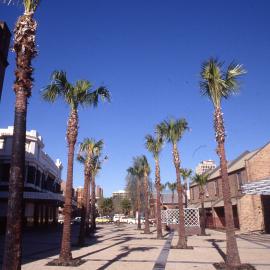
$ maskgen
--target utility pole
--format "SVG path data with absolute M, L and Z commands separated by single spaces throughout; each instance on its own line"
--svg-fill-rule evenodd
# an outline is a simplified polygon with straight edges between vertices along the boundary
M 5 22 L 0 21 L 0 100 L 1 102 L 2 91 L 5 73 L 5 70 L 8 65 L 9 64 L 7 60 L 8 56 L 9 47 L 11 34 Z

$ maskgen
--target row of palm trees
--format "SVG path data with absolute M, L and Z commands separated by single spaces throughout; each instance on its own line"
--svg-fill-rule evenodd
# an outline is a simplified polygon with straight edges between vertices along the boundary
M 222 100 L 228 98 L 239 90 L 239 77 L 246 73 L 242 65 L 232 63 L 224 70 L 223 63 L 213 58 L 211 58 L 202 64 L 201 73 L 201 78 L 200 87 L 203 95 L 207 96 L 211 100 L 214 107 L 214 121 L 215 137 L 217 144 L 217 152 L 220 162 L 222 181 L 222 187 L 224 204 L 226 227 L 226 237 L 227 241 L 226 250 L 226 266 L 230 269 L 235 269 L 241 265 L 239 253 L 235 235 L 231 198 L 228 176 L 227 163 L 225 151 L 225 137 L 226 137 L 222 110 L 221 105 Z M 181 161 L 179 155 L 178 143 L 182 137 L 185 131 L 189 129 L 185 119 L 171 119 L 162 122 L 155 127 L 155 136 L 146 135 L 146 147 L 153 155 L 155 162 L 155 184 L 157 196 L 156 204 L 157 230 L 157 239 L 162 237 L 160 202 L 160 193 L 162 185 L 160 181 L 160 173 L 159 156 L 164 140 L 172 145 L 173 161 L 176 173 L 176 187 L 178 195 L 179 219 L 179 225 L 178 229 L 179 235 L 178 242 L 176 248 L 188 248 L 185 233 L 184 219 L 183 198 L 183 186 L 181 182 L 181 170 L 183 179 L 190 177 L 191 171 L 181 169 Z M 202 234 L 205 234 L 205 216 L 203 204 L 203 200 L 205 192 L 204 186 L 207 180 L 207 176 L 194 175 L 196 176 L 192 179 L 199 184 L 202 207 L 203 224 L 202 225 Z

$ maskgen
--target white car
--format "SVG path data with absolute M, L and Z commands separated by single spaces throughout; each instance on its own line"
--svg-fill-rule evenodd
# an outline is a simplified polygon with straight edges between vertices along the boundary
M 127 223 L 130 224 L 138 224 L 138 219 L 136 218 L 128 218 Z M 141 218 L 141 224 L 144 224 L 145 222 L 145 220 L 142 216 Z
M 126 216 L 123 214 L 115 214 L 113 217 L 113 222 L 118 222 L 116 221 L 122 222 L 122 219 Z

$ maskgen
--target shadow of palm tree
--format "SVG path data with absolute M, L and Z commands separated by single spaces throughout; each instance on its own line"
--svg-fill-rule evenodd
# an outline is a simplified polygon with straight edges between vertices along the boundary
M 207 239 L 206 241 L 211 243 L 212 245 L 218 252 L 224 261 L 225 263 L 226 259 L 226 255 L 222 249 L 221 249 L 217 243 L 226 242 L 223 240 L 211 239 Z
M 96 270 L 103 270 L 108 268 L 106 267 L 108 267 L 115 262 L 116 262 L 127 256 L 132 252 L 139 251 L 144 252 L 152 249 L 156 249 L 156 247 L 140 247 L 130 248 L 127 246 L 123 247 L 122 247 L 120 251 L 122 251 L 122 253 L 118 254 L 116 257 L 109 261 L 105 264 Z
M 76 259 L 82 259 L 90 255 L 92 255 L 99 252 L 103 251 L 117 245 L 119 245 L 123 243 L 125 243 L 134 239 L 135 239 L 137 238 L 126 236 L 128 237 L 123 237 L 121 238 L 122 240 L 113 244 L 100 249 L 96 250 L 80 256 L 75 258 Z

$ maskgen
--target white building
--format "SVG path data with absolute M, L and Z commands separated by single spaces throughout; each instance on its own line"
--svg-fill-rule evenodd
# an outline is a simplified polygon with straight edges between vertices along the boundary
M 128 197 L 128 192 L 127 192 L 124 190 L 120 190 L 116 191 L 112 193 L 112 197 L 115 198 L 123 199 Z
M 208 171 L 216 168 L 216 165 L 214 161 L 212 160 L 204 160 L 206 161 L 201 161 L 197 166 L 195 170 L 196 174 L 202 174 Z
M 57 212 L 58 206 L 63 204 L 64 199 L 61 193 L 61 180 L 62 164 L 58 158 L 55 162 L 43 151 L 44 145 L 42 138 L 36 130 L 26 131 L 25 158 L 26 160 L 25 167 L 24 198 L 24 224 L 29 225 L 49 224 L 57 221 Z M 12 147 L 13 131 L 13 127 L 10 126 L 6 129 L 0 129 L 0 221 L 1 225 L 5 224 L 6 213 L 7 209 L 8 187 Z

